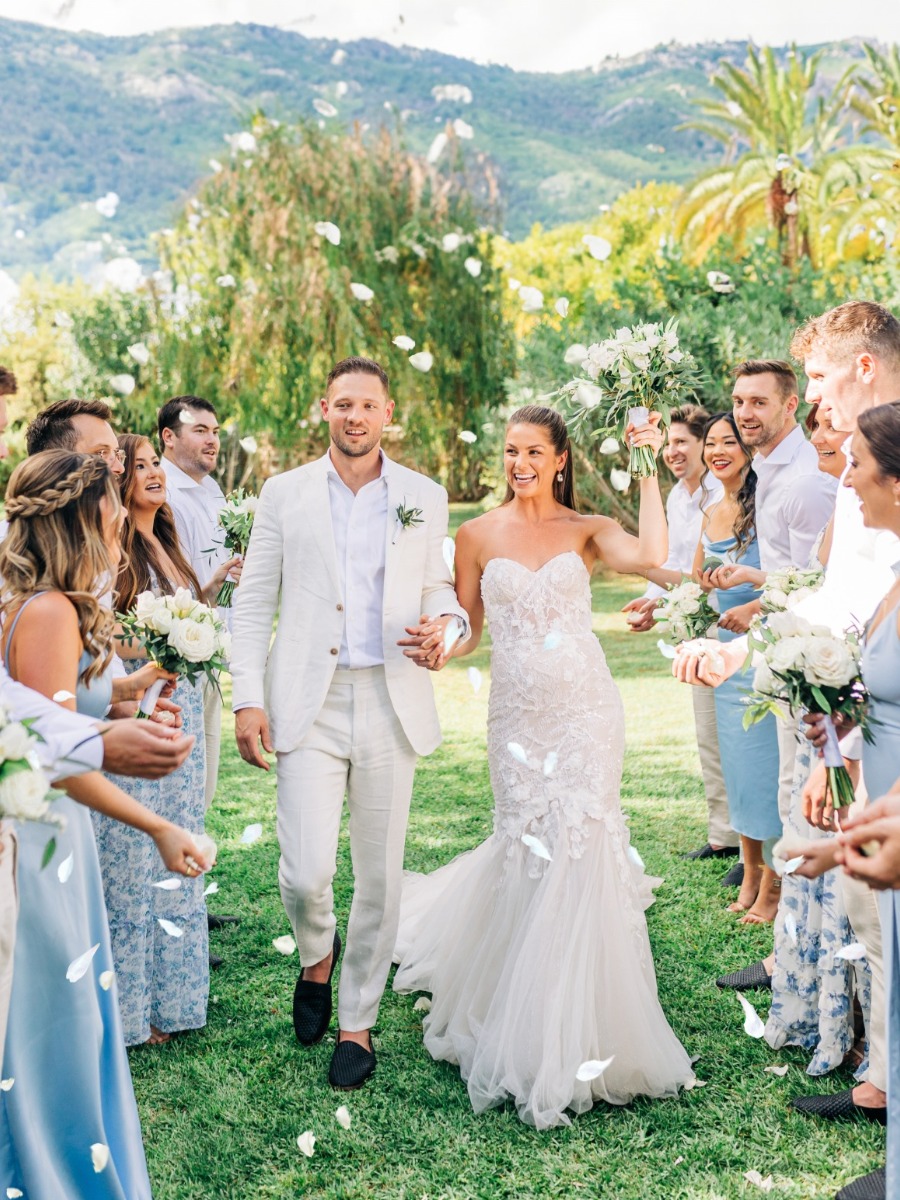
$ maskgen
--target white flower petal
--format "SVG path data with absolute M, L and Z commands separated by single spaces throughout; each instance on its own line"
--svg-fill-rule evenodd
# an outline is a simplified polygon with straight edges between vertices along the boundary
M 558 761 L 558 753 L 555 751 L 550 751 L 545 757 L 543 765 L 543 773 L 545 777 L 549 777 L 555 771 Z
M 429 164 L 435 164 L 441 156 L 447 145 L 448 139 L 446 133 L 440 132 L 434 139 L 431 144 L 427 153 L 426 159 Z
M 610 242 L 602 237 L 588 234 L 582 237 L 582 243 L 587 246 L 589 252 L 593 258 L 599 261 L 604 261 L 609 258 L 612 252 L 612 246 Z
M 451 253 L 458 249 L 461 244 L 462 240 L 461 236 L 455 232 L 451 232 L 442 236 L 442 249 L 446 252 Z
M 6 1092 L 10 1091 L 13 1086 L 15 1081 L 15 1077 L 11 1077 L 0 1080 L 0 1091 Z
M 676 658 L 677 652 L 674 646 L 668 644 L 661 639 L 657 640 L 657 647 L 664 658 L 672 660 Z
M 736 995 L 745 1013 L 744 1028 L 749 1037 L 758 1038 L 762 1037 L 765 1031 L 765 1026 L 759 1015 L 753 1007 L 740 992 L 735 992 Z
M 442 555 L 445 563 L 449 571 L 453 573 L 455 565 L 455 543 L 452 537 L 448 536 L 444 538 L 442 545 Z
M 242 844 L 248 845 L 253 843 L 261 837 L 262 833 L 262 823 L 254 823 L 247 826 L 242 833 L 240 840 Z
M 175 877 L 159 880 L 151 885 L 162 890 L 172 891 L 177 890 L 182 886 L 181 878 Z
M 374 292 L 371 288 L 364 284 L 356 282 L 351 282 L 350 286 L 351 292 L 355 299 L 365 303 L 370 302 L 374 296 Z
M 317 234 L 326 238 L 331 244 L 336 246 L 340 244 L 341 238 L 341 233 L 339 227 L 334 223 L 327 221 L 320 221 L 315 223 L 314 228 Z
M 215 865 L 217 858 L 217 844 L 207 833 L 192 835 L 196 847 L 203 859 L 210 864 L 209 870 Z M 218 890 L 218 885 L 216 885 L 214 890 Z
M 555 310 L 560 317 L 565 318 L 568 316 L 569 306 L 569 300 L 565 297 L 561 297 L 556 302 L 554 306 Z
M 804 856 L 800 855 L 787 861 L 782 871 L 782 875 L 792 874 L 804 861 Z
M 564 362 L 568 365 L 581 365 L 588 356 L 588 347 L 582 344 L 576 343 L 566 349 L 564 356 Z
M 220 173 L 223 169 L 223 164 L 218 160 L 214 158 L 209 158 L 209 165 L 210 169 L 215 173 Z
M 765 1178 L 762 1177 L 761 1173 L 755 1170 L 744 1171 L 743 1178 L 766 1192 L 771 1191 L 774 1186 L 773 1177 L 770 1175 Z
M 855 942 L 844 947 L 834 952 L 834 958 L 849 961 L 856 961 L 865 957 L 866 953 L 865 946 L 859 942 Z
M 458 433 L 458 438 L 465 443 L 470 444 L 474 444 L 477 440 L 477 436 L 473 431 L 467 430 L 463 430 Z
M 92 1162 L 94 1171 L 99 1174 L 105 1169 L 109 1161 L 110 1154 L 108 1146 L 102 1143 L 93 1143 L 90 1148 Z
M 95 202 L 95 210 L 102 216 L 109 218 L 114 217 L 120 202 L 120 199 L 117 193 L 111 191 L 107 193 Z
M 620 449 L 620 445 L 617 439 L 613 437 L 606 437 L 601 443 L 599 449 L 599 453 L 603 455 L 610 455 L 618 453 Z
M 82 978 L 88 969 L 93 958 L 99 947 L 99 942 L 71 962 L 68 967 L 66 973 L 66 977 L 68 981 L 73 983 Z
M 472 126 L 460 118 L 456 118 L 452 124 L 453 130 L 457 137 L 466 140 L 473 138 L 474 131 Z
M 322 116 L 328 118 L 336 116 L 338 112 L 337 108 L 333 104 L 326 100 L 319 97 L 313 98 L 313 106 L 318 113 Z
M 779 1077 L 783 1077 L 788 1073 L 789 1067 L 788 1065 L 771 1065 L 764 1068 L 764 1071 Z
M 334 51 L 330 61 L 332 65 L 339 66 L 343 64 L 347 57 L 346 52 L 343 48 L 339 48 Z
M 528 312 L 534 312 L 538 311 L 543 307 L 544 299 L 543 294 L 538 288 L 527 286 L 523 286 L 518 289 L 519 298 L 522 303 L 523 311 Z
M 629 489 L 631 481 L 631 477 L 628 471 L 614 468 L 610 472 L 610 483 L 614 490 L 621 492 L 625 492 Z
M 469 667 L 467 671 L 467 676 L 470 684 L 475 694 L 477 694 L 482 684 L 482 675 L 480 669 L 473 667 Z
M 297 1137 L 297 1145 L 300 1150 L 306 1157 L 313 1157 L 316 1139 L 314 1135 L 311 1131 L 306 1131 Z
M 549 850 L 541 840 L 534 836 L 526 833 L 522 835 L 521 840 L 524 845 L 533 853 L 538 857 L 547 861 L 552 861 L 552 856 Z
M 230 273 L 226 273 L 217 277 L 215 282 L 222 287 L 234 288 L 236 285 L 235 277 Z
M 613 1061 L 614 1056 L 604 1060 L 588 1060 L 582 1063 L 578 1068 L 576 1072 L 576 1080 L 583 1082 L 589 1082 L 600 1077 Z
M 414 349 L 416 344 L 413 339 L 405 335 L 399 335 L 393 339 L 393 344 L 403 351 L 408 352 Z
M 423 995 L 417 999 L 413 1007 L 415 1011 L 427 1012 L 431 1010 L 432 1006 L 432 998 Z
M 147 346 L 143 342 L 138 342 L 128 346 L 128 352 L 134 360 L 141 365 L 145 365 L 149 362 L 150 356 L 150 352 Z
M 466 270 L 473 278 L 477 278 L 482 274 L 482 261 L 474 257 L 467 257 L 464 262 L 464 266 Z
M 291 935 L 283 935 L 273 939 L 272 946 L 280 953 L 287 956 L 292 955 L 296 949 L 296 943 L 294 939 Z
M 101 973 L 98 978 L 98 983 L 103 990 L 108 991 L 110 988 L 114 980 L 114 973 L 112 970 L 108 970 Z
M 6 1190 L 6 1194 L 7 1200 L 17 1200 L 23 1196 L 23 1192 L 19 1188 L 10 1186 Z
M 527 756 L 525 751 L 519 743 L 512 741 L 507 744 L 507 750 L 517 761 L 527 765 Z
M 183 934 L 183 930 L 171 921 L 165 918 L 157 918 L 158 923 L 167 934 L 175 938 L 180 938 Z
M 207 886 L 204 891 L 204 896 L 212 895 L 217 893 L 219 889 L 219 884 L 215 881 L 211 881 Z
M 258 444 L 256 440 L 253 436 L 247 436 L 239 440 L 239 445 L 244 452 L 251 455 L 257 453 L 258 449 Z
M 522 286 L 521 282 L 517 278 L 511 277 L 507 280 L 508 286 L 511 291 L 518 291 Z
M 70 853 L 59 865 L 57 869 L 57 873 L 60 883 L 66 883 L 71 876 L 74 864 L 74 860 L 73 853 Z
M 346 1105 L 342 1105 L 335 1111 L 335 1118 L 338 1124 L 345 1130 L 349 1129 L 351 1124 L 351 1115 Z
M 109 377 L 109 385 L 113 391 L 123 396 L 129 396 L 135 387 L 135 381 L 133 375 L 123 373 Z
M 423 351 L 410 355 L 408 362 L 417 370 L 426 373 L 431 370 L 433 363 L 433 355 L 429 352 Z
M 563 640 L 563 636 L 561 632 L 557 630 L 551 630 L 545 637 L 543 644 L 544 650 L 551 651 L 557 649 L 561 644 Z

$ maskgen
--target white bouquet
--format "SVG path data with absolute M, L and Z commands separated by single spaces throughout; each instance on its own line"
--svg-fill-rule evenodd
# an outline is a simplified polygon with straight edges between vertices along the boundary
M 711 607 L 706 594 L 698 583 L 685 579 L 681 584 L 671 586 L 659 602 L 654 612 L 654 619 L 660 622 L 660 632 L 670 643 L 677 645 L 706 636 L 709 629 L 717 623 L 719 615 Z
M 180 588 L 172 595 L 157 596 L 148 590 L 137 596 L 134 611 L 118 616 L 128 642 L 141 644 L 151 659 L 164 669 L 185 677 L 193 684 L 203 674 L 218 688 L 218 672 L 226 667 L 230 654 L 230 634 L 213 609 L 197 600 L 188 589 Z M 148 688 L 141 702 L 138 716 L 150 717 L 165 681 L 159 680 Z
M 256 495 L 245 493 L 243 488 L 238 488 L 226 497 L 226 503 L 219 513 L 219 525 L 224 532 L 223 545 L 238 555 L 245 555 L 248 546 L 253 524 L 259 501 Z M 225 579 L 216 598 L 217 606 L 230 607 L 236 585 L 233 581 Z
M 623 440 L 626 426 L 630 423 L 639 428 L 647 425 L 650 410 L 657 410 L 666 426 L 672 409 L 696 394 L 698 371 L 693 357 L 680 347 L 677 331 L 677 320 L 672 319 L 663 327 L 656 323 L 619 328 L 614 337 L 590 345 L 581 364 L 586 377 L 572 380 L 560 390 L 572 436 L 579 438 L 616 437 Z M 656 475 L 656 458 L 649 446 L 631 448 L 628 467 L 633 477 Z
M 0 819 L 41 822 L 63 828 L 65 818 L 49 809 L 53 793 L 49 780 L 40 767 L 36 751 L 40 738 L 32 732 L 29 721 L 22 722 L 14 721 L 6 710 L 0 709 Z M 51 837 L 44 852 L 42 867 L 50 861 L 56 846 L 55 837 Z
M 820 568 L 808 568 L 789 567 L 768 573 L 761 597 L 762 612 L 768 614 L 790 610 L 807 597 L 820 589 L 824 581 L 824 571 Z

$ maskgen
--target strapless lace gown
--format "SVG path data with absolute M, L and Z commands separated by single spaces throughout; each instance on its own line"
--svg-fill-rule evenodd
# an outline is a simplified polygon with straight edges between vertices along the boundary
M 433 1005 L 424 1022 L 424 1041 L 433 1058 L 459 1064 L 476 1112 L 514 1098 L 521 1119 L 541 1129 L 569 1123 L 568 1111 L 582 1113 L 599 1100 L 622 1105 L 638 1095 L 665 1098 L 693 1079 L 691 1063 L 660 1007 L 644 912 L 652 901 L 651 884 L 630 841 L 618 794 L 625 746 L 622 703 L 592 626 L 589 575 L 577 552 L 555 556 L 536 573 L 508 558 L 491 559 L 482 578 L 482 592 L 493 641 L 487 748 L 494 799 L 494 834 L 483 843 L 428 876 L 406 874 L 396 954 L 395 990 L 431 992 Z M 575 1079 L 582 1062 L 614 1059 L 593 1083 Z M 543 857 L 523 837 L 536 839 L 551 857 Z

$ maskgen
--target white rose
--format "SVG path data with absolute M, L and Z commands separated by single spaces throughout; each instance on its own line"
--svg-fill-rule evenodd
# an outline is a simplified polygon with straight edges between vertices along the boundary
M 169 644 L 184 658 L 191 662 L 204 662 L 213 656 L 216 646 L 216 635 L 214 626 L 209 623 L 202 623 L 187 618 L 177 621 L 168 638 Z
M 805 663 L 804 653 L 805 653 L 807 639 L 800 636 L 783 637 L 774 646 L 768 656 L 768 660 L 772 669 L 777 672 L 787 672 Z
M 47 794 L 49 789 L 46 777 L 40 771 L 16 771 L 0 779 L 0 813 L 7 817 L 24 820 L 40 820 L 48 810 Z
M 243 502 L 242 507 L 245 512 L 251 514 L 255 514 L 257 510 L 259 502 L 259 498 L 256 496 L 248 496 Z
M 154 595 L 152 591 L 146 591 L 139 594 L 136 599 L 135 609 L 138 620 L 143 623 L 148 621 L 153 615 L 156 610 L 158 603 L 158 598 Z
M 149 626 L 157 632 L 165 636 L 169 634 L 177 618 L 166 606 L 161 605 L 152 615 L 147 622 Z
M 187 617 L 191 612 L 195 606 L 196 602 L 190 590 L 185 588 L 178 588 L 172 597 L 169 598 L 169 609 L 179 617 Z
M 30 750 L 33 740 L 25 727 L 17 722 L 8 725 L 0 731 L 0 761 L 24 759 Z
M 812 630 L 810 624 L 802 618 L 790 612 L 777 612 L 768 617 L 767 627 L 772 633 L 781 638 L 809 636 Z
M 755 691 L 768 695 L 778 695 L 780 688 L 779 682 L 775 677 L 766 661 L 762 659 L 756 667 L 753 680 L 753 687 Z
M 839 639 L 811 638 L 807 642 L 804 658 L 806 669 L 806 678 L 817 685 L 837 687 L 848 682 L 855 674 L 855 662 L 846 644 Z
M 773 609 L 782 610 L 786 609 L 789 604 L 787 594 L 781 589 L 777 587 L 766 587 L 764 593 L 764 597 L 766 605 Z
M 232 645 L 231 633 L 224 629 L 218 636 L 217 641 L 217 647 L 223 658 L 230 661 Z

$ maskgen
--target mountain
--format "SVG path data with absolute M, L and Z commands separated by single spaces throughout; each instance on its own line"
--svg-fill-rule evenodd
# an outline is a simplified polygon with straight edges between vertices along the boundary
M 745 43 L 663 46 L 630 59 L 606 58 L 593 69 L 559 74 L 527 73 L 373 41 L 342 44 L 259 25 L 216 26 L 113 38 L 0 19 L 0 267 L 14 275 L 44 267 L 60 278 L 84 273 L 97 258 L 126 253 L 150 261 L 149 233 L 171 222 L 194 184 L 211 170 L 209 160 L 230 154 L 223 137 L 241 129 L 257 109 L 276 119 L 317 118 L 313 100 L 327 100 L 339 110 L 333 121 L 401 127 L 407 144 L 424 152 L 448 120 L 461 119 L 475 130 L 468 147 L 489 157 L 500 180 L 504 227 L 518 237 L 538 221 L 548 225 L 586 216 L 636 182 L 650 179 L 684 181 L 721 154 L 720 148 L 695 132 L 676 129 L 692 115 L 691 99 L 710 93 L 709 76 L 720 60 L 742 61 Z M 114 217 L 101 216 L 94 202 L 111 191 L 121 198 Z M 857 49 L 849 43 L 835 48 L 835 72 Z

